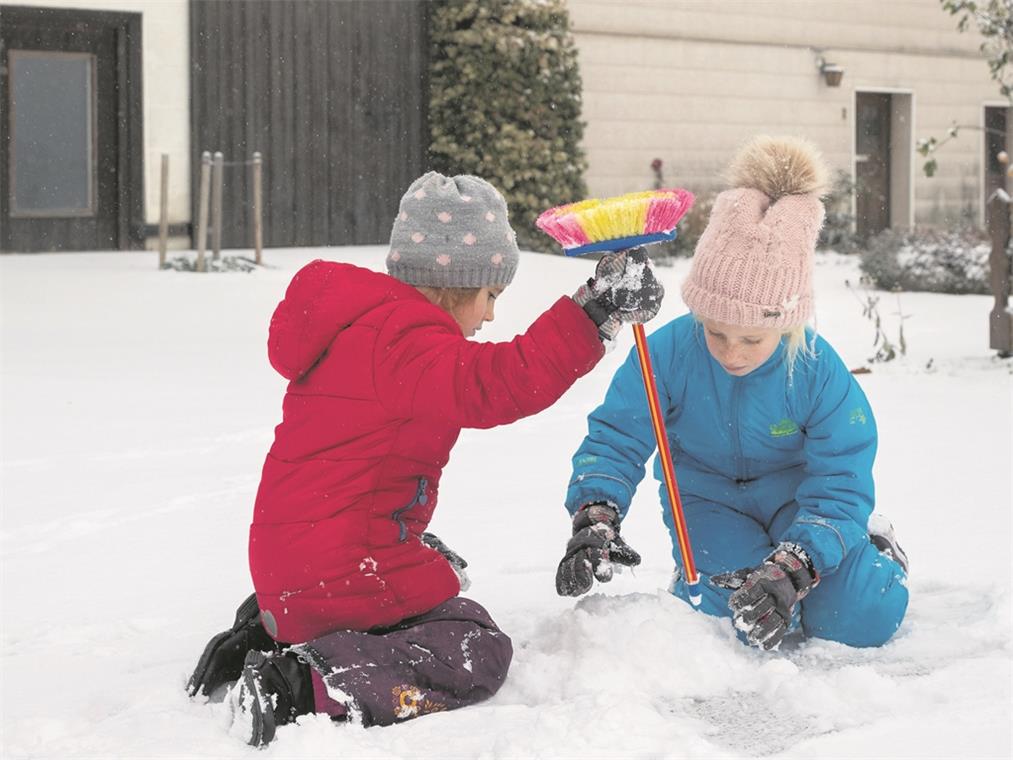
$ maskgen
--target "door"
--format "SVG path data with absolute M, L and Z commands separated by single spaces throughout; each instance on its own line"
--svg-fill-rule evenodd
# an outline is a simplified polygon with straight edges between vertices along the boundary
M 983 158 L 984 174 L 984 193 L 986 221 L 986 230 L 988 226 L 989 207 L 988 202 L 994 192 L 999 189 L 1005 190 L 1007 186 L 1006 179 L 1009 163 L 1004 163 L 999 160 L 1000 153 L 1008 151 L 1007 141 L 1009 108 L 998 106 L 994 107 L 986 106 L 984 113 L 984 154 Z
M 891 163 L 890 148 L 891 98 L 890 94 L 874 93 L 856 93 L 856 218 L 857 232 L 860 237 L 867 238 L 890 226 L 890 167 Z
M 132 247 L 143 233 L 139 200 L 143 197 L 142 178 L 140 143 L 139 109 L 130 100 L 140 92 L 140 82 L 130 82 L 131 70 L 127 48 L 132 41 L 124 31 L 131 16 L 139 31 L 138 15 L 4 6 L 0 10 L 0 71 L 4 119 L 0 119 L 3 189 L 0 193 L 0 250 L 16 252 L 115 249 Z

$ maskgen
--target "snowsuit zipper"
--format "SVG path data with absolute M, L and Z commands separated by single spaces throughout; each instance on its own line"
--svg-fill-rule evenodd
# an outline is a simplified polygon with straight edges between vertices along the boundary
M 732 428 L 735 462 L 734 461 L 735 481 L 739 489 L 744 488 L 749 479 L 745 469 L 740 432 L 740 401 L 742 381 L 733 379 L 731 402 Z
M 418 504 L 425 505 L 428 501 L 428 496 L 425 492 L 428 485 L 428 480 L 421 476 L 418 481 L 417 491 L 410 503 L 394 511 L 390 516 L 399 524 L 399 542 L 403 542 L 407 540 L 408 534 L 408 528 L 402 516 L 406 512 Z

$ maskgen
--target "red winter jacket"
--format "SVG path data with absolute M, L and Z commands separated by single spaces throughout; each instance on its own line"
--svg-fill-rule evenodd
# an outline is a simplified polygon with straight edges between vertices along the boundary
M 457 577 L 445 558 L 419 541 L 435 509 L 441 472 L 462 427 L 486 428 L 505 424 L 547 408 L 601 359 L 603 348 L 592 320 L 568 297 L 561 298 L 522 335 L 505 344 L 466 341 L 454 319 L 415 289 L 388 276 L 350 265 L 317 260 L 297 272 L 271 321 L 268 347 L 271 365 L 290 381 L 283 405 L 283 416 L 264 466 L 249 537 L 250 568 L 266 627 L 277 640 L 300 643 L 339 629 L 367 630 L 425 612 L 460 592 Z

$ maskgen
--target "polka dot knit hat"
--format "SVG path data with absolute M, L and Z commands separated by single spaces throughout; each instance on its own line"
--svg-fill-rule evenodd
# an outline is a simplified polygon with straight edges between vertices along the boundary
M 391 234 L 390 248 L 386 261 L 388 273 L 400 281 L 416 286 L 465 288 L 508 285 L 513 279 L 519 259 L 515 233 L 509 225 L 506 202 L 500 193 L 484 179 L 468 175 L 447 177 L 436 172 L 429 172 L 413 182 L 402 198 Z
M 795 138 L 758 137 L 743 147 L 727 171 L 732 188 L 717 195 L 706 228 L 698 241 L 689 275 L 682 287 L 683 301 L 698 318 L 747 327 L 791 328 L 804 325 L 813 313 L 812 272 L 815 246 L 824 217 L 824 207 L 819 196 L 826 190 L 828 171 L 818 151 L 807 141 Z

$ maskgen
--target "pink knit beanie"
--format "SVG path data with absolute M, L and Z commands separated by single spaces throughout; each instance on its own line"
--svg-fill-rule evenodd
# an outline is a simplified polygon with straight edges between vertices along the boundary
M 689 275 L 682 287 L 682 298 L 696 317 L 744 327 L 792 328 L 805 324 L 812 314 L 812 271 L 815 246 L 825 211 L 819 195 L 826 190 L 828 171 L 818 151 L 804 139 L 757 137 L 744 147 L 727 170 L 733 188 L 717 195 L 707 226 L 698 243 Z

